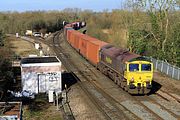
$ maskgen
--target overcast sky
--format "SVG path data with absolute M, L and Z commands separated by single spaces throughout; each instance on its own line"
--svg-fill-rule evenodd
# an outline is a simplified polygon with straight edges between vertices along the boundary
M 62 10 L 66 8 L 81 8 L 82 10 L 86 9 L 90 9 L 94 11 L 101 11 L 105 9 L 111 10 L 114 9 L 120 9 L 122 5 L 124 0 L 0 0 L 0 11 L 20 11 L 18 12 L 37 10 Z

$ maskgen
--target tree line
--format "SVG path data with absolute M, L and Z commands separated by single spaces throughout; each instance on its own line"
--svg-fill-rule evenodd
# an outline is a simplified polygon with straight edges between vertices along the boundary
M 126 0 L 128 1 L 124 4 L 124 8 L 120 10 L 119 9 L 110 11 L 106 10 L 102 12 L 94 12 L 90 10 L 82 10 L 77 8 L 69 9 L 69 8 L 62 11 L 32 11 L 20 13 L 16 12 L 0 12 L 0 28 L 3 32 L 1 33 L 15 33 L 17 32 L 23 35 L 28 28 L 35 31 L 39 31 L 44 33 L 49 32 L 54 32 L 58 30 L 62 29 L 62 21 L 72 22 L 75 21 L 85 21 L 87 24 L 87 34 L 89 35 L 123 48 L 128 49 L 131 51 L 141 55 L 151 56 L 158 59 L 166 61 L 180 67 L 180 28 L 180 22 L 179 0 Z
M 0 28 L 2 30 L 6 33 L 17 33 L 24 34 L 26 30 L 30 30 L 44 32 L 54 32 L 63 28 L 62 24 L 64 20 L 67 21 L 73 21 L 77 19 L 77 16 L 75 12 L 73 12 L 77 9 L 66 9 L 63 11 L 30 11 L 21 13 L 17 12 L 0 12 L 0 23 L 1 21 Z

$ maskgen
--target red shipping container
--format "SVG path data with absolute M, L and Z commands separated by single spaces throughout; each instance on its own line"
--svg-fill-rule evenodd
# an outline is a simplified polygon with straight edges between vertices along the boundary
M 80 45 L 80 53 L 87 59 L 92 63 L 95 65 L 99 62 L 99 51 L 101 48 L 103 46 L 109 43 L 104 42 L 94 38 L 87 35 L 85 35 L 81 38 L 80 39 L 80 43 L 79 41 Z
M 85 58 L 91 62 L 92 64 L 97 65 L 97 64 L 99 61 L 99 50 L 104 46 L 108 44 L 108 43 L 102 41 L 97 39 L 81 33 L 80 32 L 73 30 L 71 30 L 66 33 L 68 33 L 67 36 L 68 36 L 67 38 L 72 47 L 74 48 L 82 54 Z
M 71 35 L 73 30 L 68 30 L 67 33 L 67 40 L 70 44 Z
M 97 65 L 97 64 L 99 61 L 99 50 L 104 46 L 108 44 L 109 43 L 103 42 L 105 41 L 101 41 L 99 40 L 94 38 L 94 40 L 92 41 L 88 41 L 87 47 L 88 45 L 87 49 L 88 48 L 87 52 L 88 50 L 87 55 L 87 59 L 92 63 L 95 65 Z
M 74 40 L 74 33 L 73 35 L 74 31 L 75 30 L 71 31 L 70 38 L 70 40 L 69 41 L 72 46 L 73 46 Z
M 80 38 L 81 38 L 85 35 L 79 32 L 78 31 L 75 35 L 74 44 L 74 46 L 79 52 L 80 48 Z
M 74 40 L 74 32 L 76 31 L 71 31 L 70 38 L 70 40 L 69 41 L 72 46 L 73 46 Z
M 77 31 L 73 31 L 72 35 L 72 39 L 71 43 L 73 47 L 79 51 L 79 39 L 84 35 L 82 34 L 81 33 Z
M 87 52 L 88 48 L 87 47 L 88 41 L 92 41 L 95 40 L 91 37 L 87 35 L 82 35 L 84 36 L 80 37 L 79 42 L 79 46 L 80 52 L 83 56 L 87 58 L 87 54 L 88 50 Z

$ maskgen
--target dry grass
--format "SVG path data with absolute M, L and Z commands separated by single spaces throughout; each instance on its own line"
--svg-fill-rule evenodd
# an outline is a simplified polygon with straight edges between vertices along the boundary
M 108 29 L 102 29 L 102 32 L 106 34 L 109 34 L 110 32 L 110 30 Z
M 122 29 L 118 28 L 120 29 L 111 29 L 107 30 L 109 29 L 104 29 L 103 32 L 104 33 L 108 34 L 108 41 L 107 42 L 111 43 L 118 47 L 123 48 L 127 48 L 128 38 L 128 30 L 126 29 Z
M 15 54 L 20 56 L 25 57 L 29 56 L 29 54 L 34 54 L 38 55 L 39 53 L 39 51 L 35 49 L 33 43 L 31 43 L 27 41 L 22 40 L 18 38 L 10 37 L 7 38 L 7 39 L 11 50 L 15 52 Z
M 26 120 L 62 120 L 62 115 L 61 111 L 57 111 L 56 108 L 57 107 L 47 102 L 47 99 L 43 98 L 36 98 L 31 104 L 27 105 L 24 106 L 23 111 L 23 119 Z

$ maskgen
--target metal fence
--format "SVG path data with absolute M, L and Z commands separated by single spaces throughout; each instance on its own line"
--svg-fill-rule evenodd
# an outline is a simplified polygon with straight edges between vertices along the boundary
M 146 57 L 149 59 L 153 62 L 154 66 L 155 69 L 161 72 L 166 74 L 172 78 L 179 80 L 180 80 L 180 68 L 179 68 L 168 63 L 160 60 L 157 60 L 151 57 Z

